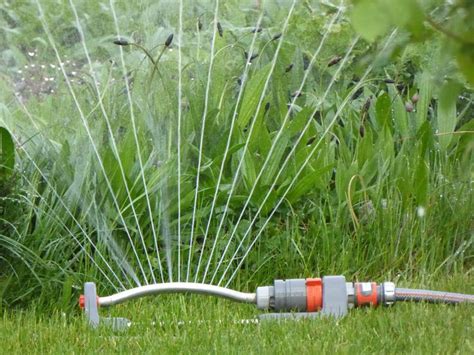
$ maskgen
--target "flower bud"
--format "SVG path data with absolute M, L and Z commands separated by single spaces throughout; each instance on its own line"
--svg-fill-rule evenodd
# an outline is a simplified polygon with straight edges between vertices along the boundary
M 165 47 L 169 47 L 171 44 L 173 40 L 174 35 L 172 34 L 170 34 L 166 40 L 165 43 Z
M 113 41 L 114 44 L 121 46 L 127 46 L 131 44 L 126 40 L 121 38 L 120 38 L 118 39 Z

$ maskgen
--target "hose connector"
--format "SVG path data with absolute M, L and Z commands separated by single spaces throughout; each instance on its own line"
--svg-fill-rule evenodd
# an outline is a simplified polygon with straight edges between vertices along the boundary
M 315 312 L 319 311 L 329 304 L 338 308 L 347 308 L 368 306 L 375 307 L 381 305 L 391 305 L 396 301 L 395 296 L 395 284 L 392 282 L 386 282 L 379 284 L 372 282 L 345 282 L 344 276 L 327 276 L 323 278 L 294 279 L 284 280 L 275 280 L 273 286 L 268 286 L 258 287 L 256 293 L 256 300 L 257 308 L 264 310 L 308 312 Z M 343 285 L 340 283 L 344 281 Z
M 347 285 L 344 276 L 326 276 L 322 278 L 295 279 L 283 280 L 275 280 L 273 286 L 268 286 L 258 287 L 256 291 L 256 304 L 258 309 L 267 310 L 274 310 L 279 312 L 292 311 L 301 312 L 299 313 L 276 313 L 260 315 L 260 319 L 268 319 L 290 317 L 295 315 L 304 316 L 310 314 L 317 314 L 331 316 L 338 318 L 347 314 L 348 310 L 348 298 Z
M 382 301 L 383 305 L 389 306 L 395 303 L 396 301 L 396 296 L 395 291 L 396 285 L 392 282 L 384 282 L 380 285 L 381 289 Z

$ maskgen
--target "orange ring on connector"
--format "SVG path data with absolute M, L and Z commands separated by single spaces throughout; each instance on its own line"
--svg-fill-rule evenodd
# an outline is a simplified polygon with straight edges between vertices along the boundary
M 378 302 L 377 286 L 375 282 L 371 282 L 371 293 L 368 295 L 364 295 L 362 291 L 362 286 L 359 282 L 356 286 L 356 301 L 358 306 L 367 305 L 377 306 Z
M 80 295 L 79 300 L 79 307 L 82 309 L 84 309 L 85 305 L 85 297 L 84 295 Z
M 86 308 L 85 307 L 85 295 L 83 295 L 81 294 L 79 298 L 79 307 L 82 309 Z M 97 303 L 98 307 L 99 305 L 99 296 L 96 297 Z
M 322 282 L 321 278 L 307 278 L 306 281 L 306 292 L 307 296 L 306 298 L 307 308 L 307 312 L 312 312 L 319 311 L 322 307 Z

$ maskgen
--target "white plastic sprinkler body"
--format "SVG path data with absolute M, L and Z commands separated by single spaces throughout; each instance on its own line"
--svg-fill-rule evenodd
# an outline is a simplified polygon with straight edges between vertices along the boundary
M 393 282 L 385 282 L 378 284 L 374 282 L 346 282 L 345 276 L 326 276 L 322 278 L 275 280 L 273 285 L 258 287 L 255 293 L 245 293 L 217 286 L 205 284 L 176 282 L 148 285 L 135 288 L 104 297 L 98 297 L 96 290 L 96 285 L 92 282 L 85 283 L 84 295 L 80 296 L 79 305 L 85 310 L 85 314 L 89 324 L 95 328 L 102 324 L 107 324 L 116 329 L 122 329 L 127 327 L 132 323 L 126 318 L 99 318 L 99 307 L 107 307 L 140 297 L 168 293 L 193 293 L 209 295 L 226 298 L 234 301 L 255 304 L 259 310 L 277 311 L 273 313 L 263 313 L 258 316 L 258 320 L 313 318 L 327 316 L 337 318 L 345 316 L 350 308 L 367 306 L 376 307 L 380 305 L 389 306 L 398 301 L 419 301 L 453 303 L 467 302 L 474 303 L 474 295 L 470 295 L 437 291 L 396 288 Z

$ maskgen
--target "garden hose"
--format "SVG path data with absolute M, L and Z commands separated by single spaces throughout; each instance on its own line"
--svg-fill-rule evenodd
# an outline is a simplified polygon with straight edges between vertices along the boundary
M 322 278 L 275 280 L 273 285 L 258 287 L 255 293 L 245 293 L 218 286 L 198 283 L 172 282 L 142 286 L 104 297 L 97 296 L 95 283 L 89 281 L 85 285 L 85 294 L 80 296 L 79 303 L 84 310 L 90 324 L 94 327 L 99 325 L 99 315 L 98 308 L 115 305 L 129 300 L 146 296 L 173 293 L 194 293 L 221 297 L 238 302 L 255 304 L 259 310 L 274 311 L 273 313 L 261 313 L 258 320 L 292 318 L 312 318 L 324 316 L 331 316 L 337 318 L 345 316 L 350 308 L 369 306 L 374 307 L 381 306 L 388 306 L 400 301 L 418 301 L 453 304 L 460 303 L 474 303 L 474 295 L 438 291 L 402 288 L 396 288 L 394 282 L 384 282 L 378 284 L 374 282 L 346 282 L 344 276 L 326 276 Z M 111 323 L 116 328 L 121 328 L 130 323 L 126 318 L 107 318 L 107 323 Z
M 457 293 L 438 291 L 418 289 L 400 288 L 396 288 L 395 295 L 396 301 L 421 301 L 433 303 L 443 303 L 454 304 L 464 302 L 470 303 L 474 303 L 474 295 Z

